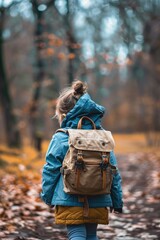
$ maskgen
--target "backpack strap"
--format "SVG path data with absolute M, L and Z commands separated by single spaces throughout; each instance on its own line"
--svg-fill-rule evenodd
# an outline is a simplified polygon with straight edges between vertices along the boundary
M 78 197 L 79 202 L 82 202 L 83 204 L 83 215 L 84 217 L 88 217 L 89 213 L 89 208 L 88 197 L 86 195 L 82 196 L 84 195 Z
M 85 165 L 83 159 L 83 155 L 82 150 L 78 150 L 76 162 L 75 160 L 75 166 L 76 180 L 76 186 L 78 189 L 79 185 L 80 175 L 83 169 L 84 170 L 85 169 Z
M 116 174 L 117 172 L 117 167 L 113 165 L 110 164 L 110 152 L 102 152 L 102 161 L 100 165 L 102 176 L 102 186 L 104 190 L 106 188 L 107 180 L 107 174 L 106 174 L 108 166 L 110 166 L 110 171 L 111 169 L 112 174 Z
M 96 126 L 92 119 L 86 116 L 84 116 L 79 120 L 77 128 L 80 129 L 82 128 L 82 121 L 85 119 L 89 121 L 92 125 L 93 129 L 96 129 Z
M 106 187 L 107 181 L 107 177 L 106 173 L 109 163 L 110 153 L 108 152 L 102 152 L 102 161 L 100 165 L 102 176 L 102 186 L 104 190 Z
M 55 133 L 62 132 L 66 134 L 68 134 L 68 131 L 61 128 L 62 129 L 57 129 Z

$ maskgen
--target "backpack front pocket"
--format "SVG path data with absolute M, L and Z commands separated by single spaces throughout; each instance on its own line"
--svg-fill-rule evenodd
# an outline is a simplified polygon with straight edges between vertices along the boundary
M 105 171 L 107 181 L 106 184 L 105 188 L 103 188 L 103 177 L 101 169 L 99 164 L 92 162 L 85 162 L 85 168 L 79 172 L 72 170 L 68 171 L 67 174 L 64 174 L 64 181 L 65 189 L 67 189 L 67 192 L 71 194 L 93 195 L 101 194 L 110 193 L 110 191 L 112 180 L 112 175 L 110 167 Z

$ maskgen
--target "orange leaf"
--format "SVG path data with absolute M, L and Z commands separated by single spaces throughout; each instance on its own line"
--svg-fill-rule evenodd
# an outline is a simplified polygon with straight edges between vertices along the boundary
M 75 58 L 75 54 L 71 53 L 68 55 L 68 58 L 72 60 L 73 59 Z

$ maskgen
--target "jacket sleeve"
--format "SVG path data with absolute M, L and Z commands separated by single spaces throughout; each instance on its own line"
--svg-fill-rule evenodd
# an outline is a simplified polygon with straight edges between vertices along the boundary
M 56 136 L 60 133 L 58 133 L 54 135 L 49 145 L 46 155 L 46 163 L 43 168 L 42 173 L 42 191 L 40 195 L 42 200 L 48 205 L 51 205 L 51 203 L 55 188 L 58 181 L 61 175 L 60 170 L 64 156 L 65 156 L 63 144 L 63 135 L 62 138 Z
M 120 208 L 121 210 L 123 206 L 122 193 L 122 188 L 121 183 L 122 181 L 121 176 L 119 171 L 119 169 L 115 175 L 113 175 L 113 180 L 111 190 L 111 196 L 113 204 L 113 208 L 116 210 L 117 209 L 119 209 L 120 212 Z M 111 164 L 116 165 L 117 165 L 117 162 L 114 152 L 111 152 L 110 160 Z

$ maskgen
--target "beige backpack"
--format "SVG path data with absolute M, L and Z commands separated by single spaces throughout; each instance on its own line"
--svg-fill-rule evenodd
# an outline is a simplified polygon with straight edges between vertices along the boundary
M 61 172 L 63 174 L 64 190 L 66 193 L 71 194 L 85 195 L 86 196 L 91 195 L 106 194 L 110 193 L 113 175 L 117 170 L 116 166 L 111 165 L 110 160 L 110 153 L 113 149 L 115 144 L 112 135 L 110 131 L 100 130 L 96 130 L 96 127 L 93 121 L 89 117 L 83 116 L 79 121 L 77 129 L 68 129 L 67 133 L 69 136 L 69 148 L 67 152 L 62 165 Z M 93 129 L 91 130 L 86 130 L 82 129 L 82 123 L 83 119 L 86 119 L 92 123 Z M 60 129 L 57 131 L 65 131 Z

